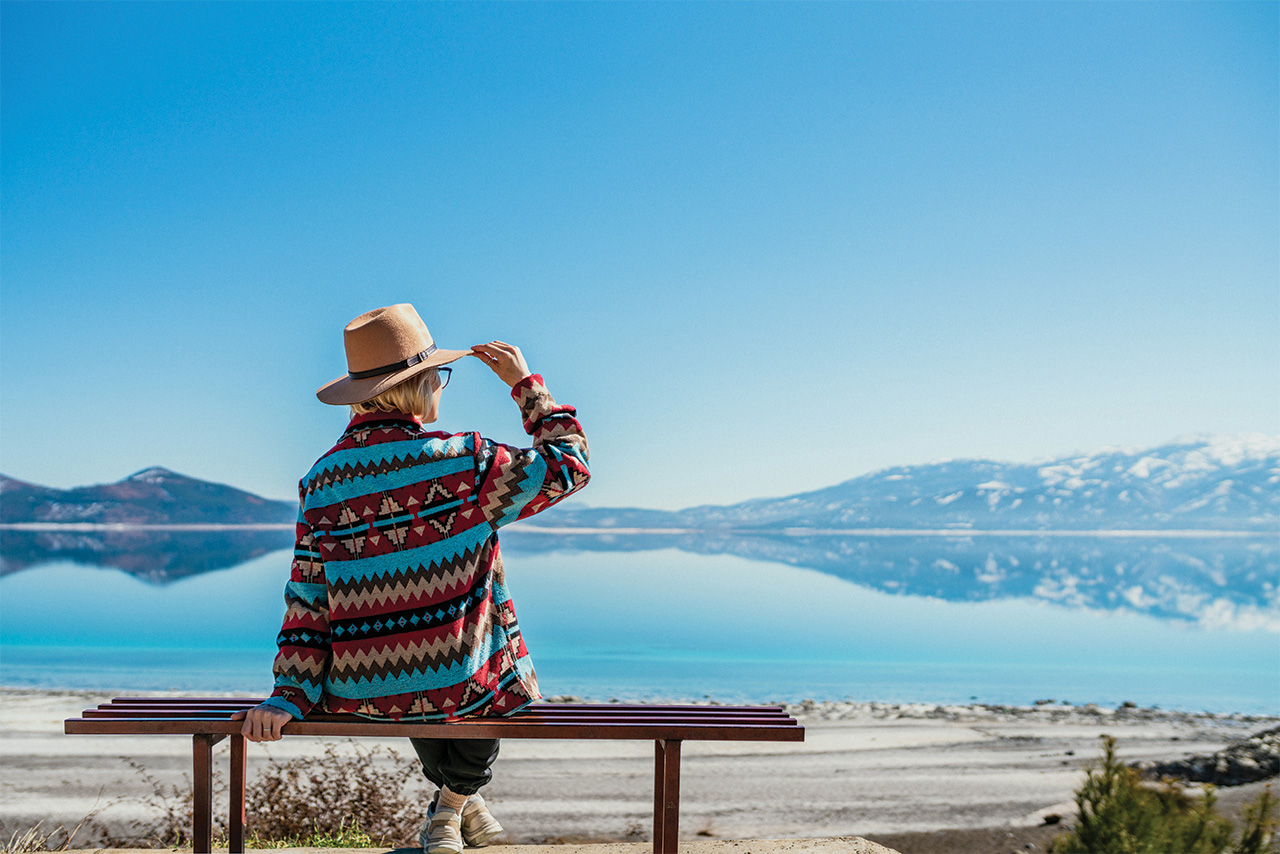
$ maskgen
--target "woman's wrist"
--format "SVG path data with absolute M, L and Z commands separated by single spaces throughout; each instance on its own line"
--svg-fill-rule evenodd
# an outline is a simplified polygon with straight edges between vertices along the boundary
M 536 373 L 529 373 L 522 377 L 511 386 L 512 395 L 518 400 L 518 392 L 536 385 L 540 385 L 544 383 L 542 376 Z

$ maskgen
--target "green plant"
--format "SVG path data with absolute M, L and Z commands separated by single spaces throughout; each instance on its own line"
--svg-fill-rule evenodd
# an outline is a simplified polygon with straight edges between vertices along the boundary
M 275 838 L 262 836 L 256 830 L 250 834 L 246 842 L 246 848 L 251 849 L 314 848 L 366 848 L 375 847 L 375 843 L 354 819 L 349 822 L 345 816 L 340 822 L 337 830 L 325 830 L 315 827 L 308 833 L 300 836 L 290 836 Z
M 1266 851 L 1269 845 L 1275 838 L 1280 822 L 1273 814 L 1277 804 L 1277 798 L 1272 794 L 1271 786 L 1267 785 L 1259 797 L 1245 807 L 1243 816 L 1244 824 L 1240 840 L 1232 854 L 1261 854 Z
M 1054 839 L 1049 849 L 1056 854 L 1224 854 L 1229 850 L 1237 854 L 1259 854 L 1265 850 L 1275 830 L 1275 820 L 1270 816 L 1276 805 L 1269 788 L 1248 807 L 1244 829 L 1234 847 L 1235 826 L 1215 810 L 1216 796 L 1212 787 L 1205 787 L 1203 798 L 1192 798 L 1174 782 L 1167 780 L 1155 788 L 1143 784 L 1136 770 L 1117 761 L 1114 737 L 1104 735 L 1102 761 L 1092 763 L 1086 770 L 1085 780 L 1074 796 L 1079 815 L 1073 830 Z

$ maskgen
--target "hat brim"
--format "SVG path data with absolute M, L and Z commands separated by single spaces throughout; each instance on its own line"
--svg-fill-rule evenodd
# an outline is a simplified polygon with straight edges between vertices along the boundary
M 393 373 L 364 379 L 353 379 L 348 375 L 344 375 L 326 384 L 316 391 L 316 396 L 321 402 L 331 405 L 347 405 L 364 402 L 376 397 L 396 385 L 430 368 L 448 364 L 473 353 L 469 350 L 443 350 L 437 349 L 427 360 Z

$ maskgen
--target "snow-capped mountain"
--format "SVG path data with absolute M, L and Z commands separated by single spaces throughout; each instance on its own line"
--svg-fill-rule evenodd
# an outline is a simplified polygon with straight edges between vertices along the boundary
M 115 483 L 80 487 L 65 490 L 33 484 L 0 475 L 0 522 L 9 523 L 205 524 L 243 524 L 290 522 L 296 520 L 296 504 L 270 500 L 230 486 L 203 481 L 156 466 L 135 473 Z
M 985 460 L 955 460 L 889 468 L 819 490 L 781 498 L 757 499 L 727 506 L 700 506 L 672 513 L 632 510 L 581 509 L 539 519 L 544 524 L 614 527 L 775 528 L 1031 529 L 1035 530 L 1200 529 L 1280 532 L 1280 436 L 1254 435 L 1193 437 L 1146 450 L 1106 448 L 1091 453 L 1029 463 L 1010 463 Z

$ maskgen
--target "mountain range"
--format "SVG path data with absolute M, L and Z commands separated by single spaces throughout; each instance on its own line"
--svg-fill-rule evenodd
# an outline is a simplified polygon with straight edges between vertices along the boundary
M 705 505 L 677 511 L 605 508 L 570 508 L 536 517 L 534 524 L 597 528 L 654 528 L 755 530 L 892 528 L 897 529 L 1053 530 L 1200 529 L 1280 533 L 1280 437 L 1252 434 L 1240 436 L 1203 436 L 1142 450 L 1112 448 L 1032 463 L 1010 463 L 985 460 L 949 460 L 920 465 L 887 468 L 822 489 L 779 498 L 755 499 L 730 505 Z
M 886 469 L 828 488 L 781 498 L 671 511 L 560 506 L 503 532 L 504 551 L 519 552 L 679 550 L 704 555 L 722 554 L 813 569 L 883 592 L 965 602 L 1029 597 L 1073 607 L 1135 610 L 1155 616 L 1222 626 L 1280 628 L 1280 438 L 1252 436 L 1191 439 L 1141 451 L 1112 449 L 1029 464 L 958 460 Z M 122 523 L 123 527 L 89 530 L 54 524 L 4 530 L 0 550 L 0 576 L 56 560 L 115 567 L 157 585 L 239 564 L 257 556 L 291 547 L 294 505 L 152 467 L 113 484 L 58 491 L 0 476 L 0 522 Z M 224 531 L 163 525 L 276 524 L 276 529 Z M 1232 532 L 1232 536 L 1175 536 L 1186 528 Z M 1170 536 L 1125 536 L 1119 532 L 1137 529 L 1170 531 Z M 1045 536 L 979 535 L 1003 530 L 1045 531 Z M 867 536 L 868 528 L 906 529 L 901 536 Z M 1112 536 L 1086 536 L 1089 531 L 1112 531 Z
M 761 498 L 729 505 L 707 505 L 672 511 L 632 508 L 557 507 L 526 524 L 543 527 L 640 528 L 752 531 L 795 529 L 856 530 L 865 528 L 1080 531 L 1142 529 L 1157 530 L 1202 529 L 1264 533 L 1280 531 L 1280 436 L 1252 435 L 1198 437 L 1143 450 L 1113 448 L 1033 463 L 1011 463 L 982 460 L 953 460 L 884 469 L 826 488 L 778 498 Z M 0 476 L 0 523 L 92 523 L 134 525 L 290 523 L 296 518 L 296 504 L 262 498 L 234 487 L 199 480 L 154 466 L 113 483 L 62 490 Z

